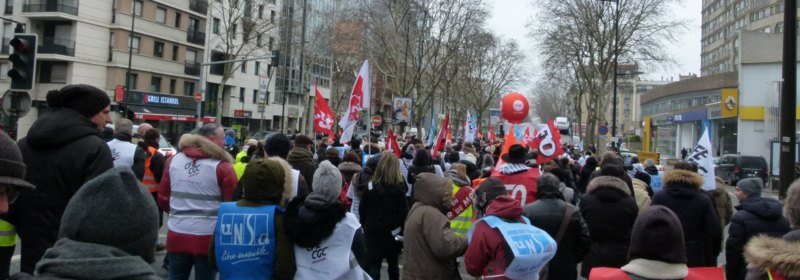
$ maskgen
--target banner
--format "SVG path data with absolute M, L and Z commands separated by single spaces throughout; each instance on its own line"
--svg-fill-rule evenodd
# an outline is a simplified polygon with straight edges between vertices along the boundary
M 551 118 L 547 123 L 536 135 L 532 142 L 531 141 L 533 148 L 538 149 L 537 160 L 537 164 L 541 165 L 549 161 L 556 159 L 559 155 L 564 154 L 564 152 L 560 143 L 560 133 L 558 128 L 554 124 L 554 122 Z
M 450 209 L 446 215 L 448 219 L 452 220 L 453 218 L 457 217 L 473 204 L 474 198 L 473 194 L 474 190 L 468 186 L 462 186 L 457 193 L 452 196 Z
M 439 151 L 445 147 L 446 138 L 449 124 L 449 114 L 447 114 L 444 121 L 437 137 L 434 145 L 431 151 L 433 158 L 437 158 Z
M 405 122 L 406 125 L 410 125 L 412 123 L 413 113 L 413 101 L 411 98 L 395 97 L 393 100 L 393 112 L 392 123 L 396 125 L 402 123 L 400 122 Z
M 333 133 L 332 129 L 334 121 L 334 117 L 333 112 L 321 94 L 319 90 L 317 85 L 315 83 L 315 92 L 316 98 L 315 102 L 314 125 L 314 131 L 328 135 L 333 139 Z
M 351 140 L 356 125 L 358 120 L 358 113 L 363 110 L 369 108 L 370 100 L 370 88 L 369 65 L 368 61 L 365 60 L 359 72 L 359 74 L 354 84 L 349 101 L 348 111 L 344 114 L 339 122 L 339 126 L 345 130 L 340 138 L 340 143 L 345 144 Z
M 435 143 L 435 139 L 434 135 L 436 134 L 436 119 L 432 117 L 431 120 L 431 124 L 429 132 L 427 138 L 428 136 L 428 144 L 427 146 L 433 147 Z
M 389 151 L 394 153 L 398 158 L 401 157 L 401 149 L 400 149 L 396 139 L 396 136 L 391 128 L 388 132 L 387 134 L 387 138 L 384 149 L 385 151 Z
M 474 142 L 476 135 L 477 126 L 476 123 L 476 118 L 474 114 L 472 114 L 468 111 L 467 110 L 466 122 L 465 120 L 464 129 L 464 142 L 466 143 L 470 143 Z
M 694 148 L 687 161 L 697 164 L 698 168 L 698 173 L 704 177 L 703 189 L 708 190 L 716 190 L 715 173 L 712 155 L 712 148 L 709 136 L 709 126 L 705 125 L 704 131 L 698 143 Z

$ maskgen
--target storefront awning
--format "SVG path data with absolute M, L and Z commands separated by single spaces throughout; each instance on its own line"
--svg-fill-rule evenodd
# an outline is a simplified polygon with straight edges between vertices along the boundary
M 151 106 L 128 105 L 128 107 L 134 114 L 134 119 L 138 120 L 155 121 L 168 121 L 191 122 L 195 122 L 196 118 L 194 116 L 197 111 L 180 108 L 159 107 Z M 205 123 L 215 122 L 217 117 L 204 117 L 200 120 Z

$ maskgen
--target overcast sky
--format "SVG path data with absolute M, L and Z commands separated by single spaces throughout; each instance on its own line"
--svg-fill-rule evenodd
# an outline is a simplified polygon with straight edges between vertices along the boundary
M 541 69 L 536 44 L 527 34 L 526 24 L 534 20 L 537 13 L 533 0 L 488 0 L 493 15 L 487 21 L 488 27 L 503 38 L 516 40 L 520 44 L 527 56 L 528 62 L 532 76 L 527 86 L 517 90 L 526 92 L 531 88 L 536 79 L 540 77 Z M 665 65 L 651 73 L 646 73 L 644 78 L 650 80 L 667 80 L 672 76 L 676 81 L 679 74 L 685 74 L 694 73 L 699 75 L 700 69 L 701 6 L 702 0 L 681 0 L 679 4 L 671 6 L 671 12 L 677 16 L 685 19 L 689 28 L 686 32 L 677 36 L 678 43 L 665 46 L 673 56 L 677 63 L 676 65 Z

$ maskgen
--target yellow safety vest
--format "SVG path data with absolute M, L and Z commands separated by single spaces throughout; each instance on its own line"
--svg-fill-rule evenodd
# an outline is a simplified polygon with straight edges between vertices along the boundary
M 241 179 L 242 176 L 245 169 L 247 165 L 248 164 L 243 162 L 240 160 L 248 154 L 244 150 L 236 155 L 235 161 L 233 165 L 234 170 L 237 177 L 237 179 Z
M 474 207 L 470 206 L 456 217 L 450 220 L 450 227 L 454 232 L 458 236 L 462 237 L 466 237 L 469 230 L 472 225 L 473 221 L 472 219 L 473 215 L 473 208 Z M 452 193 L 455 194 L 462 188 L 457 185 L 453 183 L 452 188 Z
M 4 220 L 0 219 L 0 247 L 6 247 L 15 246 L 17 241 L 17 237 L 15 227 L 11 224 Z

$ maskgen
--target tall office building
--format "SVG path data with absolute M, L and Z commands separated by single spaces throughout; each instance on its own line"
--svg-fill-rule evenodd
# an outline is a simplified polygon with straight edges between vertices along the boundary
M 738 51 L 739 47 L 736 38 L 738 30 L 757 31 L 771 33 L 779 33 L 783 31 L 783 22 L 784 0 L 703 0 L 702 11 L 702 32 L 701 41 L 702 45 L 701 62 L 701 75 L 706 76 L 719 73 L 735 71 L 739 62 Z

